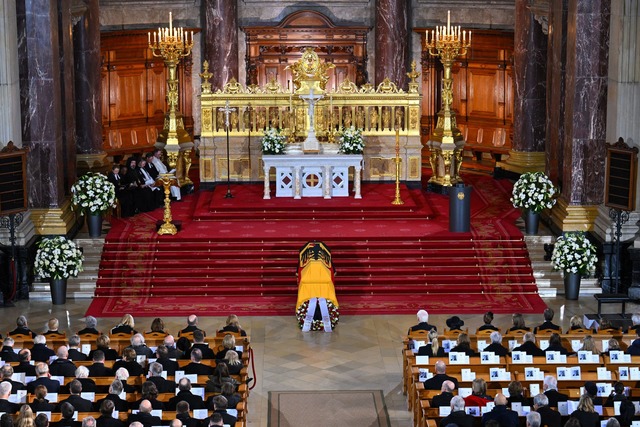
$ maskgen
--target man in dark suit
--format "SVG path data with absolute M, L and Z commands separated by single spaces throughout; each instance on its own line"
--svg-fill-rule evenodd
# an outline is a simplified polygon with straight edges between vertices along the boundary
M 149 174 L 153 180 L 157 179 L 159 175 L 159 172 L 153 163 L 153 160 L 154 156 L 152 152 L 150 152 L 145 155 L 146 164 L 144 168 Z
M 4 340 L 2 349 L 0 351 L 0 359 L 6 362 L 18 362 L 19 360 L 18 354 L 14 352 L 13 346 L 16 342 L 8 335 Z
M 491 344 L 486 347 L 483 351 L 486 352 L 491 352 L 499 356 L 506 356 L 510 351 L 502 345 L 502 335 L 497 331 L 493 331 L 490 335 Z
M 193 340 L 194 342 L 192 346 L 189 350 L 185 355 L 185 357 L 190 357 L 190 353 L 195 349 L 200 349 L 202 355 L 202 359 L 215 359 L 215 353 L 204 340 L 205 339 L 204 332 L 200 330 L 195 330 L 193 333 Z
M 28 323 L 26 318 L 23 314 L 16 319 L 16 322 L 17 328 L 7 334 L 10 335 L 31 335 L 33 339 L 34 338 L 36 337 L 36 333 L 35 333 L 28 328 Z
M 9 397 L 11 393 L 12 389 L 11 383 L 7 382 L 8 381 L 4 381 L 0 383 L 0 412 L 11 414 L 17 413 L 21 405 L 9 402 Z
M 536 344 L 536 339 L 535 334 L 531 333 L 532 332 L 527 332 L 523 338 L 523 344 L 513 349 L 513 352 L 519 351 L 524 352 L 528 355 L 533 356 L 545 356 L 545 352 L 539 348 Z
M 138 413 L 134 414 L 133 413 L 129 416 L 126 424 L 129 425 L 134 422 L 139 422 L 145 427 L 151 427 L 158 426 L 162 425 L 162 421 L 160 417 L 151 415 L 152 407 L 151 403 L 147 400 L 143 400 L 140 404 Z
M 198 349 L 194 349 L 191 353 L 191 362 L 183 367 L 185 374 L 208 375 L 212 374 L 212 370 L 210 366 L 201 363 L 202 359 L 202 352 Z
M 69 378 L 75 376 L 76 365 L 72 361 L 68 359 L 68 348 L 65 346 L 59 346 L 57 353 L 57 359 L 52 362 L 51 363 L 49 368 L 51 375 L 57 376 L 61 376 Z
M 80 365 L 76 370 L 75 375 L 77 380 L 81 383 L 83 392 L 94 392 L 94 393 L 98 391 L 97 386 L 94 380 L 88 378 L 89 374 L 89 370 L 86 366 Z
M 156 354 L 157 357 L 156 362 L 162 365 L 163 371 L 166 371 L 168 376 L 174 376 L 176 371 L 176 370 L 180 370 L 178 362 L 169 358 L 169 354 L 168 349 L 163 343 L 157 347 Z
M 543 384 L 543 391 L 548 399 L 548 403 L 550 407 L 558 407 L 558 402 L 564 402 L 568 401 L 568 395 L 558 392 L 557 387 L 557 379 L 551 375 L 547 375 L 544 379 Z
M 58 393 L 60 389 L 60 382 L 56 380 L 50 378 L 49 368 L 47 364 L 42 362 L 38 362 L 35 367 L 36 379 L 32 381 L 27 384 L 27 390 L 29 394 L 34 394 L 36 387 L 41 384 L 44 385 L 49 393 Z
M 19 364 L 14 367 L 14 372 L 19 373 L 25 373 L 25 376 L 36 376 L 35 366 L 30 364 L 31 358 L 31 353 L 29 349 L 22 349 L 18 354 L 19 360 Z
M 113 412 L 115 408 L 113 401 L 105 399 L 100 406 L 99 410 L 101 415 L 96 419 L 97 427 L 125 427 L 124 423 L 117 419 L 113 418 Z
M 441 394 L 434 396 L 431 401 L 431 407 L 437 408 L 449 406 L 453 397 L 454 397 L 453 393 L 455 386 L 452 381 L 447 380 L 443 382 L 441 389 Z
M 178 388 L 179 391 L 176 396 L 172 397 L 166 404 L 167 410 L 176 410 L 177 404 L 182 401 L 188 402 L 191 409 L 204 409 L 205 407 L 202 397 L 195 395 L 191 392 L 191 381 L 187 378 L 183 378 L 179 381 Z
M 628 347 L 626 351 L 626 354 L 635 355 L 640 355 L 640 328 L 636 330 L 636 338 Z
M 167 380 L 162 377 L 163 368 L 161 364 L 156 362 L 152 362 L 149 367 L 149 374 L 148 381 L 153 382 L 156 386 L 158 393 L 175 393 L 177 386 L 175 382 Z
M 100 350 L 93 351 L 92 361 L 93 359 L 93 364 L 88 367 L 90 377 L 94 377 L 113 376 L 113 370 L 105 366 L 105 357 L 104 352 Z
M 79 348 L 81 340 L 78 335 L 72 335 L 69 339 L 68 355 L 68 359 L 75 361 L 83 361 L 88 360 L 88 356 L 82 352 Z
M 130 348 L 135 351 L 136 355 L 144 355 L 147 359 L 153 357 L 154 355 L 153 351 L 148 347 L 146 346 L 144 338 L 142 334 L 137 333 L 132 336 L 130 341 L 131 345 L 126 348 Z
M 457 389 L 458 383 L 456 378 L 446 375 L 446 367 L 445 363 L 440 360 L 436 362 L 435 367 L 436 374 L 431 378 L 427 380 L 423 383 L 425 390 L 441 390 L 443 382 L 448 380 L 452 382 Z
M 190 408 L 188 402 L 182 401 L 177 404 L 176 409 L 176 418 L 182 422 L 182 427 L 196 427 L 200 426 L 200 421 L 190 416 Z
M 94 406 L 95 411 L 100 409 L 105 400 L 110 400 L 114 405 L 116 410 L 120 412 L 127 412 L 129 409 L 129 404 L 126 400 L 121 398 L 120 396 L 123 391 L 123 385 L 121 380 L 114 380 L 109 387 L 109 390 L 107 395 L 104 399 L 98 400 Z
M 220 395 L 215 395 L 211 400 L 212 406 L 214 411 L 210 417 L 204 419 L 202 423 L 203 426 L 211 426 L 217 424 L 212 424 L 217 417 L 220 416 L 224 424 L 234 426 L 237 421 L 237 417 L 232 415 L 227 412 L 228 405 L 228 401 L 224 396 Z
M 409 328 L 408 334 L 412 334 L 410 332 L 423 330 L 428 332 L 432 330 L 437 330 L 436 326 L 428 324 L 428 320 L 429 316 L 428 312 L 425 310 L 419 310 L 417 313 L 417 318 L 419 323 Z
M 549 405 L 549 400 L 546 395 L 541 393 L 533 397 L 533 406 L 536 412 L 540 413 L 541 419 L 541 427 L 551 427 L 558 426 L 562 425 L 561 420 L 561 414 L 557 411 L 552 409 Z
M 444 427 L 451 424 L 455 424 L 459 427 L 474 427 L 474 417 L 465 413 L 465 403 L 464 399 L 460 396 L 454 396 L 450 402 L 451 410 L 450 414 L 446 417 L 441 420 L 439 424 L 442 427 Z
M 544 317 L 544 322 L 540 325 L 534 328 L 534 333 L 538 333 L 538 331 L 546 330 L 550 330 L 561 331 L 561 327 L 553 323 L 552 322 L 555 313 L 553 309 L 547 307 L 544 311 L 543 315 Z
M 167 335 L 164 339 L 164 345 L 166 346 L 168 354 L 168 357 L 172 359 L 178 359 L 182 357 L 183 355 L 181 351 L 176 348 L 176 343 L 174 337 L 171 335 Z
M 507 408 L 507 398 L 502 394 L 500 393 L 495 396 L 495 405 L 493 409 L 482 416 L 482 423 L 483 427 L 489 420 L 494 420 L 498 421 L 501 427 L 519 427 L 518 413 Z
M 178 336 L 179 337 L 180 337 L 186 334 L 190 334 L 197 330 L 199 330 L 198 325 L 198 320 L 197 315 L 193 314 L 188 317 L 187 322 L 188 323 L 187 327 L 179 331 Z M 206 337 L 206 332 L 205 335 Z
M 144 371 L 141 365 L 137 362 L 136 353 L 134 349 L 128 347 L 123 350 L 123 359 L 115 362 L 112 369 L 115 373 L 120 367 L 124 367 L 128 371 L 129 375 L 133 377 L 143 375 Z
M 60 410 L 62 417 L 58 422 L 53 424 L 56 427 L 81 427 L 83 423 L 73 420 L 75 409 L 72 404 L 66 403 L 61 405 L 60 406 Z
M 34 344 L 31 350 L 31 356 L 34 361 L 44 362 L 48 362 L 51 356 L 55 356 L 55 351 L 51 349 L 46 346 L 46 337 L 43 335 L 37 335 L 34 339 Z
M 16 392 L 18 390 L 22 390 L 26 389 L 26 385 L 21 382 L 15 381 L 11 379 L 14 373 L 13 367 L 9 364 L 4 364 L 0 370 L 0 374 L 2 378 L 1 381 L 5 381 L 10 383 L 12 387 L 12 392 Z
M 86 316 L 85 319 L 85 328 L 77 332 L 78 335 L 91 334 L 100 335 L 100 332 L 96 329 L 97 325 L 97 320 L 95 317 L 91 316 Z
M 77 380 L 73 380 L 69 385 L 70 395 L 68 398 L 60 402 L 60 406 L 61 405 L 66 402 L 72 404 L 76 411 L 83 412 L 91 412 L 93 408 L 93 403 L 89 400 L 85 399 L 81 397 L 82 387 L 81 383 Z

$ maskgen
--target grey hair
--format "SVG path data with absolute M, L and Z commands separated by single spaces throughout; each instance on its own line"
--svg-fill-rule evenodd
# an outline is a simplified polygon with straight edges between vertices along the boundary
M 4 339 L 3 344 L 4 346 L 13 347 L 13 346 L 15 343 L 14 339 L 8 336 Z
M 149 367 L 149 371 L 152 375 L 153 376 L 161 376 L 161 374 L 164 368 L 162 367 L 164 366 L 157 362 L 152 362 Z
M 554 376 L 548 375 L 544 377 L 544 381 L 543 382 L 546 387 L 546 390 L 557 390 L 557 380 Z
M 545 394 L 541 393 L 534 396 L 533 401 L 534 405 L 538 407 L 542 407 L 547 406 L 549 405 L 549 401 L 547 396 Z
M 109 393 L 113 394 L 120 395 L 124 389 L 122 381 L 118 379 L 119 380 L 114 380 L 111 384 L 109 388 Z
M 427 311 L 425 310 L 419 310 L 417 313 L 417 317 L 420 322 L 428 322 L 429 315 Z
M 28 326 L 27 325 L 27 320 L 26 316 L 22 315 L 18 317 L 16 321 L 17 326 L 22 327 Z
M 139 333 L 135 333 L 131 338 L 131 345 L 134 346 L 139 346 L 145 344 L 145 341 L 143 335 Z
M 493 331 L 490 335 L 490 339 L 492 343 L 497 343 L 501 344 L 502 340 L 502 335 L 497 331 Z
M 87 367 L 85 366 L 78 366 L 78 367 L 75 372 L 75 376 L 78 378 L 87 378 L 89 375 L 89 371 Z
M 11 394 L 12 389 L 12 385 L 11 383 L 7 381 L 4 381 L 0 383 L 0 394 L 4 396 L 4 395 L 8 395 Z
M 523 338 L 524 342 L 531 342 L 535 343 L 536 342 L 536 338 L 534 333 L 530 332 L 526 332 Z
M 619 421 L 615 418 L 611 418 L 607 421 L 606 426 L 607 427 L 620 427 L 620 425 Z
M 36 337 L 34 339 L 34 344 L 46 344 L 46 337 L 43 335 L 36 335 Z
M 95 317 L 91 316 L 86 316 L 85 319 L 85 323 L 87 328 L 93 328 L 95 329 L 97 325 L 97 320 Z
M 72 335 L 69 339 L 69 346 L 72 347 L 76 347 L 80 345 L 81 340 L 79 336 L 77 335 Z
M 531 411 L 526 417 L 527 425 L 530 427 L 540 427 L 541 425 L 541 417 L 539 413 L 535 411 Z
M 460 396 L 454 396 L 451 400 L 450 404 L 451 404 L 452 411 L 460 411 L 464 410 L 465 406 L 465 402 L 463 398 Z

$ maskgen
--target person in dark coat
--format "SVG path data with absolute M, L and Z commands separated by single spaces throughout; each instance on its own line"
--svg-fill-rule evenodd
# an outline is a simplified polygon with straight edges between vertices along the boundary
M 544 350 L 545 354 L 548 352 L 553 351 L 558 352 L 562 355 L 570 355 L 575 353 L 567 349 L 562 345 L 561 339 L 559 333 L 552 333 L 549 338 L 549 346 Z
M 62 417 L 57 423 L 53 423 L 53 427 L 81 427 L 82 423 L 73 419 L 75 408 L 70 403 L 66 402 L 60 406 L 60 410 Z
M 528 355 L 533 356 L 545 356 L 545 352 L 539 348 L 536 344 L 536 338 L 534 334 L 530 332 L 526 332 L 523 338 L 523 344 L 515 348 L 511 351 L 515 352 L 517 351 L 524 352 Z
M 156 354 L 157 357 L 156 362 L 162 366 L 162 370 L 167 372 L 167 376 L 174 376 L 176 371 L 176 370 L 180 370 L 178 362 L 170 358 L 168 349 L 163 343 L 157 347 Z
M 185 335 L 189 335 L 193 333 L 194 331 L 199 330 L 198 325 L 198 318 L 194 313 L 187 318 L 187 327 L 186 327 L 178 332 L 178 337 L 181 337 Z M 206 337 L 206 332 L 204 334 Z
M 426 331 L 428 332 L 432 330 L 437 330 L 436 326 L 428 324 L 429 313 L 425 310 L 419 310 L 417 313 L 417 318 L 419 323 L 409 328 L 408 335 L 415 331 Z
M 130 314 L 125 314 L 122 318 L 120 323 L 118 325 L 111 329 L 111 334 L 117 334 L 121 333 L 133 335 L 138 332 L 134 329 L 135 325 L 134 317 Z M 135 170 L 131 173 L 135 174 Z
M 425 390 L 441 390 L 444 381 L 449 381 L 453 382 L 456 388 L 458 387 L 458 382 L 456 378 L 446 375 L 446 367 L 445 363 L 440 360 L 438 360 L 435 365 L 435 369 L 436 373 L 433 377 L 427 380 L 423 383 Z
M 158 426 L 162 425 L 162 421 L 160 417 L 151 415 L 152 407 L 151 403 L 147 400 L 143 400 L 140 404 L 138 413 L 134 414 L 133 413 L 129 416 L 126 424 L 129 425 L 134 422 L 140 422 L 145 427 L 151 427 Z
M 100 350 L 95 350 L 92 355 L 93 364 L 88 367 L 90 377 L 101 377 L 112 376 L 114 373 L 112 369 L 105 366 L 105 354 Z
M 202 359 L 202 352 L 198 349 L 194 349 L 191 353 L 191 362 L 183 367 L 183 371 L 188 375 L 196 374 L 197 375 L 212 375 L 212 370 L 210 366 L 201 363 Z
M 557 387 L 557 379 L 550 375 L 544 377 L 543 385 L 543 389 L 544 393 L 547 397 L 549 402 L 549 406 L 558 408 L 558 402 L 565 402 L 569 400 L 567 395 L 562 393 L 558 392 Z
M 534 333 L 538 333 L 538 331 L 549 330 L 553 330 L 561 332 L 561 327 L 553 323 L 552 322 L 555 313 L 553 309 L 547 307 L 543 313 L 544 318 L 544 322 L 538 326 L 534 328 Z
M 16 319 L 16 323 L 17 327 L 12 331 L 7 334 L 10 335 L 31 335 L 32 338 L 35 338 L 37 334 L 29 329 L 27 319 L 23 314 Z
M 483 325 L 479 327 L 477 331 L 483 331 L 488 330 L 499 331 L 499 328 L 498 328 L 492 324 L 493 318 L 494 320 L 494 316 L 493 312 L 489 311 L 484 314 L 483 319 L 484 324 Z
M 586 394 L 583 394 L 580 398 L 577 410 L 571 413 L 571 417 L 577 418 L 580 422 L 581 427 L 600 427 L 600 416 L 595 410 L 592 399 Z
M 14 393 L 18 390 L 25 390 L 26 386 L 22 382 L 16 381 L 11 379 L 14 373 L 13 367 L 9 364 L 4 364 L 0 370 L 0 375 L 3 379 L 0 381 L 5 381 L 10 383 L 12 387 L 12 392 Z
M 195 349 L 200 349 L 202 355 L 202 359 L 213 359 L 217 356 L 214 352 L 204 340 L 205 340 L 204 332 L 200 330 L 193 331 L 193 339 L 194 343 L 187 353 L 185 353 L 185 357 L 190 357 L 190 353 Z
M 224 424 L 234 426 L 237 420 L 237 418 L 227 412 L 228 404 L 227 400 L 224 396 L 216 395 L 211 400 L 213 407 L 211 408 L 214 411 L 211 417 L 205 418 L 202 423 L 203 426 L 208 426 L 210 423 L 212 418 L 217 414 L 222 418 Z
M 14 352 L 13 347 L 15 343 L 14 339 L 8 336 L 4 339 L 2 348 L 0 351 L 0 359 L 6 362 L 18 362 L 19 360 L 18 354 Z
M 34 361 L 41 362 L 48 362 L 51 356 L 55 356 L 55 351 L 51 349 L 46 346 L 46 337 L 43 335 L 37 335 L 34 339 L 34 344 L 31 349 L 31 357 Z
M 39 385 L 44 385 L 49 393 L 59 393 L 61 385 L 59 381 L 50 378 L 49 369 L 48 365 L 42 362 L 38 362 L 35 367 L 36 379 L 32 381 L 27 384 L 27 392 L 31 394 L 35 393 L 35 388 Z
M 9 399 L 12 389 L 11 383 L 4 381 L 0 383 L 0 412 L 12 414 L 16 413 L 20 409 L 20 405 L 10 402 Z
M 437 330 L 433 329 L 428 333 L 429 342 L 425 345 L 419 347 L 416 355 L 423 355 L 431 357 L 445 357 L 446 355 L 444 348 L 439 345 L 438 334 Z
M 190 410 L 189 403 L 185 401 L 179 401 L 176 407 L 176 418 L 182 422 L 182 427 L 196 427 L 200 426 L 200 420 L 191 417 L 189 412 Z
M 628 347 L 626 351 L 626 354 L 635 355 L 640 355 L 640 329 L 636 329 L 636 338 Z
M 96 329 L 97 327 L 97 320 L 95 317 L 91 316 L 86 316 L 84 322 L 85 320 L 85 328 L 77 332 L 77 335 L 82 335 L 89 334 L 100 335 L 100 332 Z
M 65 346 L 59 346 L 57 353 L 57 359 L 50 363 L 50 374 L 54 376 L 60 376 L 69 378 L 75 376 L 76 366 L 72 361 L 68 359 L 68 348 Z
M 187 378 L 182 378 L 178 384 L 178 388 L 179 392 L 173 397 L 169 400 L 166 406 L 168 410 L 176 410 L 177 404 L 182 401 L 186 401 L 189 405 L 191 409 L 205 409 L 203 398 L 197 395 L 194 395 L 191 391 L 192 386 L 190 380 Z
M 227 317 L 226 322 L 226 326 L 217 332 L 223 334 L 229 332 L 239 334 L 243 337 L 247 336 L 247 332 L 240 327 L 238 316 L 234 314 L 232 314 Z
M 102 401 L 99 410 L 101 415 L 96 419 L 96 423 L 97 427 L 125 427 L 124 423 L 117 419 L 113 418 L 113 414 L 115 407 L 113 401 L 106 399 Z
M 541 419 L 541 427 L 546 427 L 561 426 L 561 414 L 556 410 L 552 409 L 549 405 L 549 400 L 545 394 L 541 393 L 533 397 L 533 406 L 536 412 L 540 413 Z
M 624 388 L 625 388 L 623 383 L 618 381 L 614 384 L 612 393 L 608 397 L 604 404 L 605 407 L 614 407 L 614 402 L 618 401 L 622 401 L 627 399 L 627 397 L 624 393 Z
M 584 393 L 588 395 L 592 400 L 593 405 L 596 406 L 603 406 L 603 400 L 601 396 L 597 396 L 598 389 L 597 384 L 591 381 L 586 381 L 584 385 Z
M 465 413 L 465 403 L 464 399 L 460 396 L 454 396 L 450 402 L 451 410 L 450 414 L 446 417 L 442 419 L 439 423 L 440 427 L 445 427 L 451 424 L 455 424 L 459 427 L 474 427 L 474 417 Z
M 124 367 L 128 372 L 130 376 L 139 376 L 144 374 L 144 370 L 141 365 L 137 361 L 137 357 L 135 350 L 131 348 L 125 348 L 123 351 L 123 356 L 122 360 L 116 361 L 113 366 L 113 371 L 116 372 L 119 368 Z
M 38 385 L 35 390 L 35 397 L 33 401 L 29 404 L 33 412 L 54 412 L 56 409 L 56 405 L 50 402 L 46 399 L 47 391 L 46 387 L 43 385 Z
M 91 351 L 88 356 L 89 359 L 93 360 L 94 353 L 98 351 L 102 351 L 104 355 L 104 359 L 109 361 L 114 360 L 112 361 L 118 360 L 119 356 L 116 350 L 109 347 L 110 343 L 110 339 L 107 335 L 103 334 L 97 338 L 96 343 L 96 349 Z
M 149 373 L 150 375 L 147 380 L 155 384 L 157 389 L 158 393 L 175 393 L 177 385 L 174 381 L 170 381 L 162 377 L 163 368 L 161 364 L 157 362 L 154 362 L 149 365 Z
M 507 408 L 507 398 L 502 394 L 500 393 L 495 396 L 495 405 L 493 409 L 482 416 L 482 423 L 483 427 L 489 420 L 494 420 L 498 421 L 501 427 L 518 427 L 519 425 L 518 413 Z
M 115 409 L 120 412 L 127 412 L 129 409 L 129 404 L 126 400 L 121 398 L 120 396 L 123 391 L 123 385 L 121 380 L 114 380 L 110 385 L 108 393 L 106 397 L 100 400 L 98 400 L 94 406 L 94 410 L 99 410 L 103 404 L 105 400 L 109 400 L 113 402 Z
M 154 355 L 153 351 L 148 347 L 146 346 L 144 338 L 142 334 L 138 333 L 131 336 L 131 345 L 126 348 L 130 348 L 135 351 L 136 355 L 143 355 L 148 359 L 153 357 Z
M 30 364 L 31 358 L 31 353 L 29 349 L 22 349 L 18 354 L 19 360 L 19 364 L 16 366 L 14 366 L 14 373 L 23 373 L 27 376 L 32 376 L 30 377 L 36 376 L 35 366 Z
M 450 352 L 460 352 L 470 357 L 476 357 L 480 355 L 475 350 L 471 348 L 471 342 L 468 334 L 464 333 L 459 333 L 457 341 L 457 345 L 450 349 Z
M 75 361 L 84 361 L 88 360 L 88 356 L 82 352 L 79 348 L 81 340 L 78 335 L 72 335 L 69 339 L 68 355 L 68 359 Z
M 453 397 L 454 397 L 453 392 L 455 389 L 455 384 L 451 381 L 448 380 L 443 382 L 441 389 L 441 394 L 434 396 L 431 401 L 431 407 L 437 408 L 442 407 L 449 406 Z
M 137 401 L 130 404 L 130 408 L 133 409 L 137 408 L 143 400 L 148 400 L 152 406 L 153 410 L 165 410 L 166 406 L 164 402 L 158 400 L 158 390 L 156 386 L 153 382 L 149 381 L 145 381 L 142 386 L 141 398 Z
M 490 334 L 491 345 L 490 343 L 483 351 L 486 352 L 491 352 L 501 357 L 505 356 L 509 354 L 509 350 L 502 345 L 502 336 L 499 331 L 495 331 Z
M 77 380 L 73 380 L 69 385 L 70 395 L 68 398 L 60 402 L 60 406 L 66 402 L 70 403 L 77 411 L 82 412 L 91 412 L 93 408 L 93 403 L 89 400 L 85 399 L 81 397 L 82 389 L 81 383 Z

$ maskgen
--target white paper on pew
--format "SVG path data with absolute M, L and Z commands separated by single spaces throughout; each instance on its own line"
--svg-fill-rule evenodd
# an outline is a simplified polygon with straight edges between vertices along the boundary
M 157 350 L 157 346 L 153 346 L 149 347 L 150 350 L 155 354 Z
M 145 363 L 147 358 L 145 355 L 137 355 L 136 358 L 136 360 L 139 364 L 144 366 Z
M 511 404 L 511 408 L 512 410 L 517 412 L 518 414 L 518 416 L 522 416 L 522 403 L 520 402 L 512 402 Z
M 508 341 L 509 349 L 512 350 L 519 345 L 517 340 L 510 340 Z
M 500 373 L 500 368 L 490 368 L 490 380 L 492 381 L 496 381 L 500 379 L 500 377 L 501 371 Z
M 126 400 L 127 397 L 126 392 L 127 391 L 122 391 L 124 392 L 120 393 L 119 397 L 124 400 Z M 49 396 L 48 394 L 47 396 Z M 115 416 L 114 417 L 115 419 Z
M 578 409 L 578 407 L 579 401 L 574 400 L 571 400 L 567 401 L 567 410 L 569 416 L 571 414 Z
M 619 367 L 618 371 L 619 373 L 619 380 L 621 381 L 625 380 L 623 381 L 629 380 L 629 368 L 627 367 Z
M 491 409 L 490 409 L 486 406 L 482 407 L 480 407 L 481 413 L 481 415 L 485 415 L 484 414 L 491 411 Z
M 569 368 L 569 378 L 573 380 L 580 380 L 581 378 L 581 368 L 578 366 L 574 367 Z
M 456 341 L 450 340 L 443 340 L 442 343 L 442 347 L 446 353 L 449 353 L 450 349 L 456 346 Z
M 494 409 L 495 405 L 495 403 L 493 402 L 487 402 L 485 406 L 485 408 L 488 408 L 489 410 L 489 411 Z
M 608 339 L 603 339 L 602 342 L 602 351 L 604 352 L 608 351 Z
M 206 409 L 194 409 L 193 412 L 193 418 L 197 419 L 202 420 L 208 417 L 208 410 Z M 230 410 L 227 410 L 227 414 L 228 412 Z
M 78 411 L 74 411 L 72 419 L 75 421 L 78 421 Z
M 479 352 L 483 352 L 488 345 L 489 345 L 488 341 L 484 340 L 477 340 L 477 348 Z
M 619 401 L 614 401 L 613 403 L 614 411 L 614 415 L 619 416 L 620 414 L 620 406 L 621 402 Z
M 637 415 L 640 411 L 640 401 L 632 401 L 632 403 L 634 403 L 635 408 L 635 412 Z
M 440 406 L 439 409 L 439 416 L 441 417 L 445 417 L 451 414 L 451 407 L 449 406 Z
M 561 355 L 559 351 L 547 351 L 546 354 L 546 363 L 559 363 L 560 361 L 560 355 Z
M 630 380 L 634 381 L 640 380 L 640 368 L 636 367 L 630 367 L 629 370 L 629 374 Z
M 434 374 L 430 373 L 429 369 L 423 368 L 419 368 L 419 381 L 422 382 L 423 382 L 433 377 L 433 375 Z
M 61 385 L 65 384 L 65 381 L 64 376 L 51 376 L 50 378 L 54 380 L 57 380 Z
M 227 424 L 223 424 L 223 427 L 231 427 L 231 425 Z
M 115 410 L 112 412 L 112 416 L 114 419 L 118 419 L 119 417 L 119 411 Z
M 505 397 L 509 398 L 510 396 L 509 390 L 508 387 L 503 387 L 502 389 L 502 393 Z
M 152 416 L 156 416 L 162 418 L 162 410 L 152 410 L 151 413 Z
M 192 387 L 191 391 L 193 395 L 198 395 L 204 399 L 205 395 L 205 391 L 204 387 Z
M 461 387 L 458 391 L 458 395 L 464 398 L 469 396 L 472 394 L 472 390 L 471 388 Z
M 540 384 L 536 383 L 533 383 L 529 385 L 529 387 L 530 395 L 533 396 L 540 394 Z
M 521 351 L 513 351 L 512 354 L 512 362 L 515 363 L 520 363 L 518 364 L 526 363 L 526 353 Z
M 481 351 L 480 356 L 481 364 L 499 364 L 500 362 L 500 357 L 494 353 L 492 352 L 487 352 Z
M 632 421 L 631 427 L 640 427 L 640 421 Z
M 167 371 L 162 371 L 160 375 L 162 375 L 160 376 L 166 380 L 167 378 Z
M 622 363 L 631 363 L 631 355 L 629 354 L 623 354 L 622 359 Z
M 465 353 L 459 352 L 450 352 L 449 355 L 449 363 L 452 364 L 469 364 L 469 358 Z
M 557 367 L 557 380 L 560 381 L 568 380 L 569 379 L 569 375 L 568 368 L 564 367 Z
M 51 412 L 49 411 L 37 411 L 36 414 L 36 416 L 42 414 L 46 415 L 49 420 L 51 419 Z
M 93 402 L 95 401 L 95 392 L 81 392 L 81 397 L 90 401 Z
M 471 369 L 466 368 L 462 368 L 464 369 L 461 369 L 461 380 L 464 381 L 471 381 L 475 380 L 476 376 L 476 373 L 471 371 Z
M 50 356 L 49 359 L 48 363 L 49 365 L 58 358 L 56 355 L 52 355 L 54 356 Z
M 30 382 L 35 380 L 37 378 L 34 376 L 25 376 L 25 380 L 24 384 L 28 384 Z
M 603 409 L 602 405 L 595 405 L 594 408 L 595 412 L 597 412 L 601 417 L 603 414 Z
M 569 415 L 568 408 L 568 402 L 558 402 L 558 413 L 559 411 L 562 416 L 567 416 Z
M 46 397 L 49 402 L 52 403 L 58 403 L 58 393 L 47 393 Z
M 611 380 L 611 371 L 608 371 L 606 367 L 597 367 L 597 379 L 600 380 Z
M 429 356 L 416 356 L 416 364 L 419 365 L 429 365 Z
M 613 388 L 611 384 L 609 383 L 602 383 L 598 382 L 597 384 L 596 382 L 597 390 L 597 396 L 603 397 L 608 396 L 613 392 Z
M 529 363 L 529 364 L 533 363 L 533 356 L 525 353 L 524 358 L 525 363 Z
M 577 352 L 582 348 L 582 344 L 581 340 L 576 339 L 572 339 L 574 340 L 571 340 L 571 344 L 572 350 L 573 352 Z
M 609 354 L 611 363 L 622 363 L 624 354 L 622 351 L 617 350 L 613 350 L 609 352 Z
M 423 341 L 413 340 L 413 346 L 412 351 L 413 353 L 417 353 L 421 347 L 426 345 L 426 341 Z
M 175 379 L 176 384 L 177 383 L 185 376 L 185 372 L 180 370 L 176 370 L 174 375 Z
M 14 373 L 11 377 L 12 380 L 15 381 L 25 384 L 25 381 L 26 373 L 22 372 L 20 373 Z
M 546 350 L 549 346 L 549 340 L 543 339 L 539 340 L 540 343 L 539 348 L 543 350 Z
M 89 354 L 91 351 L 91 344 L 81 344 L 81 352 L 86 355 L 90 355 Z
M 466 412 L 467 414 L 475 417 L 479 417 L 481 414 L 480 407 L 476 406 L 472 406 L 470 407 L 465 407 Z
M 607 423 L 608 423 L 608 419 L 606 420 L 600 420 L 600 427 L 606 427 Z
M 17 390 L 16 393 L 10 395 L 8 400 L 13 403 L 27 403 L 27 397 L 26 399 L 27 394 L 27 390 Z
M 238 417 L 238 413 L 237 409 L 227 409 L 227 413 L 237 418 Z
M 523 406 L 522 409 L 522 416 L 527 416 L 531 411 L 531 407 L 529 406 Z

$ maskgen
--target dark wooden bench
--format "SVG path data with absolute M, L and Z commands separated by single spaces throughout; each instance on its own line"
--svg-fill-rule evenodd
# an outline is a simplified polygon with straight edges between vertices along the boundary
M 627 294 L 602 294 L 595 294 L 594 297 L 598 303 L 598 308 L 597 312 L 598 316 L 601 316 L 601 304 L 619 303 L 623 304 L 622 305 L 622 309 L 621 314 L 624 315 L 625 311 L 626 303 L 632 300 Z

